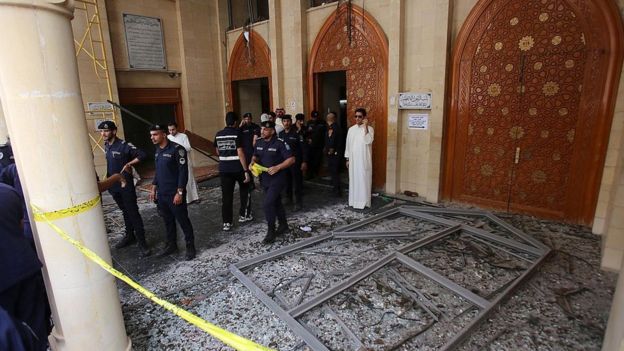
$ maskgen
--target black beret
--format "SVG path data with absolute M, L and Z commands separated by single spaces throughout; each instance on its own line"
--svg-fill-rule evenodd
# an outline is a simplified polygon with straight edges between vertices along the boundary
M 151 126 L 150 131 L 160 131 L 167 132 L 167 130 L 168 130 L 166 126 L 161 124 L 156 124 Z
M 113 121 L 103 121 L 98 125 L 98 129 L 115 130 L 117 129 L 117 127 Z
M 243 118 L 247 118 L 246 117 L 252 118 L 252 114 L 250 112 L 246 112 L 243 116 Z
M 275 128 L 275 122 L 271 121 L 266 121 L 261 123 L 261 126 L 265 128 Z

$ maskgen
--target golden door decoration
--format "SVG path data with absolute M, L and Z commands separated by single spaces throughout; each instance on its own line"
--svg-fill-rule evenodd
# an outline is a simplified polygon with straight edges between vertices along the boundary
M 351 39 L 349 40 L 348 12 L 346 4 L 341 6 L 334 15 L 329 17 L 316 39 L 312 50 L 309 75 L 310 82 L 314 83 L 314 74 L 333 71 L 346 71 L 348 111 L 348 126 L 354 125 L 354 109 L 360 107 L 366 108 L 368 117 L 375 131 L 375 140 L 373 144 L 373 188 L 382 189 L 385 185 L 387 133 L 387 43 L 382 31 L 372 18 L 362 13 L 362 9 L 352 4 L 351 29 Z M 311 106 L 316 106 L 315 96 L 311 96 Z M 309 91 L 315 92 L 313 85 Z
M 228 88 L 230 110 L 234 106 L 233 102 L 235 95 L 232 82 L 242 80 L 246 80 L 260 78 L 268 78 L 269 84 L 269 89 L 271 89 L 271 71 L 270 50 L 267 44 L 261 36 L 255 32 L 251 32 L 249 42 L 245 39 L 242 32 L 236 42 L 232 51 L 228 66 L 228 78 L 229 90 Z
M 451 109 L 455 116 L 456 130 L 453 152 L 452 167 L 452 199 L 502 209 L 582 222 L 578 202 L 582 201 L 588 177 L 588 161 L 593 157 L 590 145 L 597 132 L 598 106 L 604 90 L 607 56 L 605 52 L 607 45 L 598 29 L 590 25 L 600 19 L 596 9 L 589 1 L 543 0 L 493 0 L 477 20 L 464 46 L 456 77 L 458 86 L 457 109 Z

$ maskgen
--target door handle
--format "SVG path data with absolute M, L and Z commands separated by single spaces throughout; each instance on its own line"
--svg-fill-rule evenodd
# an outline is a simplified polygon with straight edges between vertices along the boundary
M 516 147 L 515 156 L 514 164 L 518 164 L 519 163 L 520 151 L 520 147 Z

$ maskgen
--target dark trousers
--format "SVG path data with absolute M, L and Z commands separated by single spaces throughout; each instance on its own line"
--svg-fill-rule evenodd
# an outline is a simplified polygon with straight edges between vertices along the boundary
M 249 190 L 249 183 L 244 183 L 245 177 L 244 172 L 220 172 L 222 196 L 222 215 L 223 223 L 233 223 L 233 199 L 235 186 L 238 182 L 240 197 L 240 206 L 239 215 L 244 217 L 251 215 L 251 194 Z
M 286 175 L 287 182 L 286 187 L 286 195 L 288 199 L 292 199 L 293 195 L 293 187 L 296 203 L 300 205 L 302 204 L 303 186 L 303 174 L 301 170 L 301 162 L 297 161 L 289 169 Z
M 166 238 L 168 243 L 175 244 L 177 235 L 175 222 L 177 221 L 182 229 L 185 238 L 186 244 L 194 244 L 194 239 L 193 228 L 188 215 L 186 200 L 185 198 L 182 199 L 182 203 L 179 205 L 174 205 L 173 202 L 174 195 L 168 195 L 158 194 L 158 205 L 159 212 L 163 217 L 166 227 Z
M 43 351 L 47 350 L 48 336 L 50 329 L 49 321 L 50 313 L 43 280 L 42 273 L 38 272 L 0 293 L 0 306 L 16 321 L 15 325 L 21 336 L 24 344 L 27 350 L 39 350 Z M 23 321 L 28 327 L 24 326 Z
M 286 224 L 286 215 L 284 207 L 281 200 L 281 192 L 284 190 L 285 182 L 279 181 L 275 181 L 271 182 L 267 182 L 262 185 L 265 193 L 263 203 L 263 208 L 268 225 L 271 228 L 275 228 L 276 217 L 281 224 Z
M 125 189 L 120 192 L 112 192 L 110 193 L 120 209 L 122 210 L 125 227 L 126 231 L 126 235 L 132 237 L 136 236 L 137 240 L 141 243 L 145 243 L 145 234 L 144 225 L 138 209 L 136 192 L 135 187 L 131 189 Z
M 340 170 L 342 157 L 338 153 L 333 155 L 327 155 L 328 163 L 328 170 L 330 174 L 331 178 L 331 184 L 333 188 L 333 192 L 336 194 L 340 194 L 341 187 L 340 180 Z
M 315 147 L 310 147 L 308 156 L 309 160 L 308 165 L 308 178 L 312 178 L 318 176 L 322 162 L 323 152 L 323 148 Z

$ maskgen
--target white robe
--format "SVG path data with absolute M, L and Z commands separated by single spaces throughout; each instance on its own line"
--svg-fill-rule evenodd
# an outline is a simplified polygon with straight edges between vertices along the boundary
M 349 162 L 349 205 L 357 209 L 361 209 L 371 206 L 372 176 L 372 145 L 374 138 L 374 130 L 369 124 L 368 129 L 368 134 L 365 134 L 365 130 L 363 125 L 359 126 L 356 124 L 349 128 L 346 141 L 345 156 Z
M 185 148 L 188 154 L 188 163 L 189 177 L 186 188 L 187 192 L 186 200 L 188 204 L 199 199 L 196 181 L 194 176 L 193 169 L 193 155 L 190 142 L 186 134 L 182 133 L 177 133 L 175 136 L 170 134 L 167 136 L 169 140 L 179 144 Z

